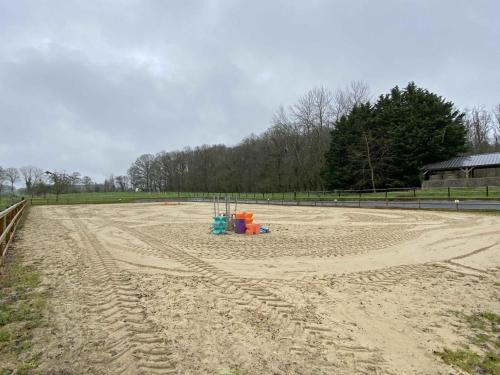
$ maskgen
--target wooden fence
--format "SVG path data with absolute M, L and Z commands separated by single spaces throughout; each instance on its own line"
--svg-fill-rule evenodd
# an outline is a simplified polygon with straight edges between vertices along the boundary
M 7 252 L 8 247 L 12 240 L 14 236 L 16 228 L 20 220 L 24 213 L 25 209 L 27 205 L 27 201 L 23 200 L 0 212 L 0 264 L 2 263 L 3 259 Z

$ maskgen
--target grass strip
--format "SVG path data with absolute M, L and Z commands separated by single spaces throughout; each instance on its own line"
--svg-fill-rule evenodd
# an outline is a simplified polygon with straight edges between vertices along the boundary
M 41 274 L 32 266 L 24 265 L 22 254 L 12 250 L 7 257 L 6 261 L 0 268 L 0 375 L 14 374 L 28 374 L 35 373 L 38 365 L 38 355 L 32 355 L 31 351 L 33 338 L 36 330 L 43 326 L 43 313 L 47 304 L 47 295 L 40 286 L 41 282 Z

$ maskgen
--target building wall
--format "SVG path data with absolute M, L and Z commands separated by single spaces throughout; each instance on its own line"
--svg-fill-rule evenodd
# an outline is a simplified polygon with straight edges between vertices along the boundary
M 440 180 L 457 179 L 466 178 L 465 172 L 464 172 L 460 170 L 454 170 L 450 171 L 437 171 L 427 177 L 431 180 Z
M 457 178 L 435 179 L 431 179 L 423 181 L 422 186 L 424 188 L 455 187 L 471 187 L 494 186 L 500 186 L 500 176 L 496 176 L 494 177 L 476 177 L 467 179 L 465 178 Z
M 487 168 L 475 169 L 473 172 L 473 176 L 482 178 L 485 177 L 500 177 L 500 167 L 496 167 L 498 168 Z
M 426 181 L 422 182 L 422 187 L 466 187 L 489 186 L 500 186 L 500 167 L 488 167 L 486 168 L 477 168 L 472 170 L 469 175 L 469 179 L 466 178 L 466 173 L 462 170 L 436 171 L 426 177 Z

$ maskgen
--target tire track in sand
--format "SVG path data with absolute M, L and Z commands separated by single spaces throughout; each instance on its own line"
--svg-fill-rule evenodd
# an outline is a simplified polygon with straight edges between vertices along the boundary
M 90 232 L 81 219 L 76 217 L 70 211 L 70 217 L 78 231 L 85 257 L 86 268 L 83 272 L 83 283 L 90 316 L 95 319 L 90 329 L 95 331 L 98 338 L 96 344 L 102 346 L 102 350 L 93 360 L 94 364 L 106 368 L 107 373 L 122 374 L 177 374 L 171 352 L 162 338 L 155 334 L 155 325 L 147 319 L 146 313 L 134 289 L 129 285 L 129 281 L 124 273 L 118 267 L 114 259 L 99 243 L 95 236 Z
M 335 333 L 334 329 L 318 322 L 320 318 L 305 320 L 296 314 L 297 307 L 292 303 L 281 298 L 261 284 L 249 279 L 239 277 L 217 268 L 209 263 L 199 259 L 180 247 L 165 243 L 134 228 L 121 226 L 115 223 L 116 228 L 131 234 L 154 249 L 167 253 L 168 257 L 178 262 L 187 268 L 209 280 L 220 292 L 220 297 L 233 305 L 242 309 L 263 313 L 271 317 L 274 325 L 278 327 L 282 334 L 279 340 L 282 347 L 286 347 L 290 353 L 311 366 L 322 369 L 330 373 L 342 373 L 343 369 L 347 369 L 347 373 L 364 373 L 369 374 L 380 373 L 384 368 L 384 362 L 378 351 L 362 346 L 353 345 L 351 337 L 342 337 Z
M 412 279 L 433 278 L 438 274 L 448 273 L 449 279 L 455 279 L 466 276 L 481 279 L 493 278 L 496 270 L 490 271 L 476 268 L 459 263 L 457 261 L 486 251 L 498 245 L 497 241 L 495 243 L 485 246 L 462 255 L 457 256 L 441 261 L 418 264 L 402 265 L 371 270 L 356 272 L 320 278 L 328 281 L 330 286 L 332 286 L 340 282 L 346 282 L 350 284 L 356 284 L 367 287 L 390 286 Z M 474 272 L 474 274 L 463 272 L 459 269 L 469 270 Z

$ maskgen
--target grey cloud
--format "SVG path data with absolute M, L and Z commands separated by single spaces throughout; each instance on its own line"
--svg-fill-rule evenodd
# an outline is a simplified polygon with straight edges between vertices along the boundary
M 352 2 L 330 1 L 105 1 L 64 2 L 46 1 L 0 1 L 0 115 L 0 166 L 34 164 L 44 168 L 77 170 L 100 179 L 110 173 L 124 173 L 132 160 L 141 153 L 167 150 L 208 143 L 234 144 L 247 135 L 264 131 L 277 105 L 291 103 L 312 86 L 325 85 L 334 89 L 354 80 L 366 80 L 376 96 L 397 84 L 403 85 L 412 80 L 452 100 L 460 107 L 482 104 L 491 107 L 499 102 L 500 28 L 496 20 L 500 7 L 495 1 L 360 1 Z

